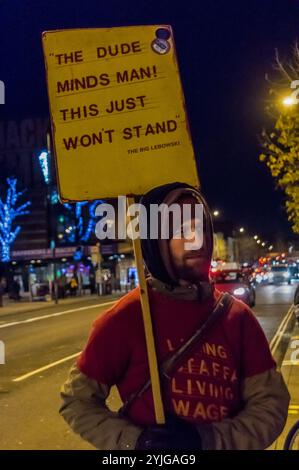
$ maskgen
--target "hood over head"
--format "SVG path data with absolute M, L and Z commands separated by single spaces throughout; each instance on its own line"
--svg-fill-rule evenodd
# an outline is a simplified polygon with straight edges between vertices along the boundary
M 140 199 L 140 203 L 145 206 L 147 213 L 147 226 L 149 231 L 150 221 L 150 205 L 155 204 L 159 205 L 163 203 L 170 205 L 177 202 L 182 195 L 192 195 L 197 201 L 203 205 L 203 220 L 205 227 L 204 233 L 206 246 L 210 260 L 212 259 L 213 245 L 213 229 L 211 213 L 207 204 L 204 198 L 199 190 L 185 183 L 175 182 L 156 187 L 151 190 Z M 174 286 L 179 285 L 171 266 L 168 244 L 169 240 L 153 239 L 148 237 L 141 239 L 142 252 L 144 260 L 149 271 L 152 276 L 162 282 L 170 286 Z

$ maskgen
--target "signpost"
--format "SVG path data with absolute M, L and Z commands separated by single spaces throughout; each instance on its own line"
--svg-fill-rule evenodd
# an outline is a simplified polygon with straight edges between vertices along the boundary
M 129 194 L 139 195 L 158 185 L 179 180 L 194 185 L 198 184 L 193 148 L 189 132 L 182 90 L 179 76 L 172 31 L 169 26 L 136 26 L 105 29 L 84 29 L 47 32 L 43 34 L 43 41 L 47 72 L 48 87 L 60 196 L 63 201 L 83 201 Z
M 167 25 L 152 25 L 97 29 L 80 29 L 43 32 L 43 44 L 46 66 L 52 128 L 60 197 L 62 201 L 82 201 L 126 195 L 130 204 L 135 202 L 135 196 L 141 195 L 156 186 L 176 181 L 182 181 L 195 186 L 199 185 L 193 149 L 179 74 L 172 28 Z M 165 422 L 147 288 L 143 267 L 140 239 L 134 239 L 133 243 L 140 286 L 141 300 L 156 417 L 157 423 L 161 424 Z

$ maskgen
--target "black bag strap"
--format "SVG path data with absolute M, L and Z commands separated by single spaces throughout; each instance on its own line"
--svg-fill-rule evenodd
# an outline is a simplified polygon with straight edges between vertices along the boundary
M 199 329 L 176 351 L 168 358 L 164 360 L 160 368 L 160 375 L 162 378 L 171 379 L 171 375 L 178 369 L 180 365 L 188 356 L 193 348 L 202 338 L 220 316 L 229 311 L 233 301 L 233 297 L 228 293 L 222 293 L 217 301 L 215 306 L 212 312 L 207 319 Z M 119 411 L 120 415 L 124 415 L 133 402 L 142 395 L 151 385 L 151 379 L 148 379 L 140 389 L 132 394 L 126 401 Z

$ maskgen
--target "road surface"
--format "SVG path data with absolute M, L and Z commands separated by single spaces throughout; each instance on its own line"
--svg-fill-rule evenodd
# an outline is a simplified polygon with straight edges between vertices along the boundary
M 0 316 L 0 339 L 5 343 L 5 365 L 0 365 L 0 420 L 1 424 L 0 449 L 54 449 L 75 450 L 92 448 L 70 430 L 58 413 L 59 403 L 59 389 L 66 377 L 68 371 L 76 356 L 85 344 L 92 322 L 95 318 L 112 305 L 111 301 L 102 304 L 83 301 L 74 307 L 54 307 L 38 312 L 20 313 L 4 318 Z M 276 346 L 276 352 L 279 358 L 280 338 L 276 333 L 292 302 L 294 286 L 281 285 L 283 286 L 265 286 L 257 288 L 257 303 L 254 311 L 272 345 Z M 118 407 L 114 395 L 109 403 L 111 407 Z

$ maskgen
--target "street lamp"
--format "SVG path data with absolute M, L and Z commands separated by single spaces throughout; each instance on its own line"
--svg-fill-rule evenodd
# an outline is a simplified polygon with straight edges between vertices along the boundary
M 242 233 L 245 231 L 244 227 L 242 227 L 238 230 Z
M 285 97 L 282 102 L 284 106 L 288 107 L 292 106 L 296 104 L 296 99 L 292 96 L 287 96 L 289 97 Z
M 266 243 L 264 241 L 262 244 L 263 248 L 264 247 Z
M 214 210 L 213 213 L 213 214 L 215 217 L 219 216 L 220 212 L 218 210 Z
M 273 250 L 273 245 L 270 245 L 268 249 L 269 251 Z
M 261 242 L 258 238 L 257 243 L 258 244 L 262 243 Z
M 258 235 L 256 235 L 253 237 L 256 241 L 258 239 Z

